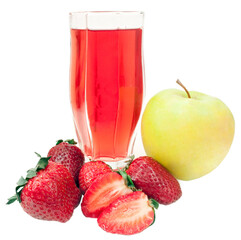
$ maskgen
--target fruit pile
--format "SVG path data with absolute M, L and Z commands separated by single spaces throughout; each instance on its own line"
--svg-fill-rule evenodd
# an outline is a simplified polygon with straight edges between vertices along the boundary
M 42 157 L 38 154 L 39 160 L 36 166 L 28 170 L 25 178 L 21 177 L 17 183 L 14 196 L 8 199 L 7 205 L 19 200 L 24 211 L 36 219 L 64 222 L 69 220 L 73 214 L 74 209 L 81 203 L 81 210 L 85 217 L 97 218 L 98 225 L 107 232 L 128 235 L 139 233 L 154 223 L 155 215 L 155 210 L 161 204 L 167 205 L 176 201 L 183 195 L 177 179 L 190 180 L 198 178 L 210 172 L 217 167 L 229 151 L 233 139 L 235 126 L 233 115 L 226 105 L 219 99 L 196 92 L 189 92 L 179 80 L 176 81 L 186 92 L 171 89 L 162 91 L 155 95 L 148 103 L 143 114 L 141 124 L 141 132 L 144 149 L 148 155 L 131 160 L 124 169 L 114 170 L 103 161 L 91 161 L 84 163 L 84 156 L 81 150 L 75 146 L 76 142 L 72 140 L 58 140 L 56 145 L 49 150 L 47 157 Z
M 108 165 L 101 161 L 91 161 L 84 163 L 84 156 L 74 140 L 69 140 L 65 141 L 59 140 L 56 145 L 49 150 L 48 157 L 42 157 L 38 154 L 39 160 L 36 166 L 28 170 L 25 178 L 21 177 L 17 184 L 16 193 L 13 197 L 9 198 L 7 204 L 11 204 L 17 200 L 21 205 L 24 211 L 34 218 L 44 220 L 64 222 L 68 221 L 73 214 L 75 208 L 81 203 L 81 209 L 85 217 L 97 218 L 97 222 L 100 227 L 107 232 L 128 235 L 139 233 L 154 223 L 155 215 L 154 209 L 157 209 L 159 204 L 171 204 L 180 198 L 182 194 L 180 186 L 177 180 L 159 163 L 152 158 L 146 156 L 137 158 L 131 161 L 124 169 L 118 170 L 114 170 Z

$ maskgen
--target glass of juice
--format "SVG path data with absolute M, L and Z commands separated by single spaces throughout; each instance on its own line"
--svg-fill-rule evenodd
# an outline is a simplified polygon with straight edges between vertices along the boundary
M 70 14 L 71 50 L 70 75 L 70 96 L 74 122 L 79 145 L 86 157 L 92 160 L 101 160 L 107 162 L 112 166 L 119 167 L 123 166 L 132 154 L 135 137 L 135 130 L 141 113 L 143 101 L 144 81 L 144 72 L 142 44 L 143 24 L 143 12 L 75 12 Z

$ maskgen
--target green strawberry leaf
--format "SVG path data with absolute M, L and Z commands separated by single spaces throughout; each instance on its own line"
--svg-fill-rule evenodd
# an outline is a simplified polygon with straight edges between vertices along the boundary
M 9 204 L 7 205 L 11 204 L 17 200 L 21 203 L 21 197 L 20 199 L 21 192 L 23 188 L 27 183 L 28 181 L 21 176 L 17 183 L 17 186 L 15 190 L 16 194 L 8 199 L 8 202 L 5 204 Z
M 41 155 L 35 152 L 38 157 L 40 157 L 40 158 L 35 168 L 32 168 L 27 171 L 27 174 L 25 178 L 21 176 L 17 183 L 17 185 L 15 189 L 16 194 L 8 199 L 8 202 L 5 204 L 10 204 L 16 201 L 17 200 L 20 204 L 21 202 L 21 193 L 23 189 L 28 182 L 28 180 L 36 176 L 38 171 L 45 169 L 48 164 L 48 162 L 51 157 L 42 158 Z
M 16 195 L 15 195 L 19 203 L 21 203 L 21 193 L 25 185 L 21 186 L 17 186 L 15 192 L 16 190 Z
M 128 175 L 127 174 L 127 179 L 128 185 L 127 183 L 128 187 L 132 187 L 135 188 L 135 186 L 130 176 Z
M 17 196 L 15 195 L 13 196 L 9 198 L 8 197 L 8 202 L 5 204 L 9 204 L 8 205 L 16 201 L 17 200 Z
M 78 143 L 73 139 L 68 139 L 63 142 L 66 142 L 70 144 L 75 145 Z
M 135 191 L 137 190 L 130 176 L 123 170 L 119 170 L 121 169 L 117 170 L 118 175 L 119 174 L 124 178 L 126 185 L 134 191 Z
M 41 155 L 39 153 L 35 152 L 36 155 L 40 158 L 41 158 Z
M 63 142 L 66 142 L 73 145 L 76 145 L 78 143 L 73 139 L 68 139 L 64 141 L 62 139 L 58 139 L 60 140 L 57 140 L 56 145 L 57 145 Z
M 30 169 L 27 171 L 26 179 L 30 179 L 37 175 L 36 170 L 37 169 L 34 168 Z
M 158 209 L 159 205 L 159 204 L 155 199 L 151 198 L 150 197 L 149 202 L 150 206 L 153 208 L 154 214 L 154 219 L 151 225 L 150 226 L 154 224 L 156 217 L 155 209 Z
M 133 154 L 129 156 L 130 160 L 132 160 L 132 162 L 135 158 L 135 155 Z
M 62 138 L 61 140 L 60 138 L 58 141 L 57 139 L 56 145 L 57 145 L 63 142 Z
M 150 206 L 153 208 L 158 209 L 159 205 L 159 204 L 155 199 L 151 198 L 150 197 L 149 202 Z
M 154 217 L 153 221 L 150 225 L 149 227 L 155 223 L 156 218 L 156 214 L 154 209 L 153 208 L 154 213 Z
M 45 168 L 48 164 L 48 162 L 51 157 L 47 157 L 45 158 L 41 157 L 37 164 L 36 168 L 36 172 L 37 172 L 42 169 L 46 169 Z
M 17 183 L 18 188 L 19 187 L 24 186 L 27 182 L 28 181 L 21 176 Z

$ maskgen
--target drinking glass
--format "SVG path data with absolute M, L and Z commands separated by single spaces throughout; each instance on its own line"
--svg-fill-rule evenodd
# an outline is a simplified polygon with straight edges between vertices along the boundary
M 70 75 L 70 96 L 74 122 L 79 145 L 86 157 L 92 160 L 101 160 L 107 162 L 111 165 L 119 166 L 123 164 L 132 154 L 135 137 L 135 130 L 142 110 L 144 86 L 143 58 L 142 47 L 143 19 L 143 12 L 75 12 L 70 14 L 71 50 Z

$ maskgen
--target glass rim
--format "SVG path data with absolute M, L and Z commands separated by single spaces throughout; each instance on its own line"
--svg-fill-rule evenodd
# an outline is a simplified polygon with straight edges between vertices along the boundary
M 144 12 L 140 11 L 81 11 L 77 12 L 72 12 L 69 14 L 70 24 L 70 28 L 73 29 L 80 29 L 99 30 L 103 30 L 126 29 L 132 29 L 143 28 Z
M 71 15 L 86 14 L 137 14 L 144 15 L 144 11 L 76 11 L 72 12 L 69 12 L 70 17 Z

